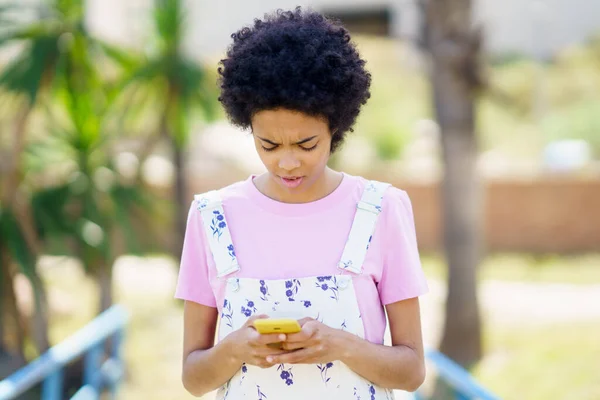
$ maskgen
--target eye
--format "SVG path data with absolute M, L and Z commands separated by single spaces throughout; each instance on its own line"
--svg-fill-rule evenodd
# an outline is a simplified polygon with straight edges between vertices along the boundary
M 268 147 L 262 146 L 261 144 L 262 149 L 266 151 L 271 151 L 275 150 L 278 146 Z
M 312 146 L 307 148 L 308 147 L 300 146 L 300 148 L 305 151 L 310 151 L 314 150 L 317 146 L 317 144 L 316 144 Z

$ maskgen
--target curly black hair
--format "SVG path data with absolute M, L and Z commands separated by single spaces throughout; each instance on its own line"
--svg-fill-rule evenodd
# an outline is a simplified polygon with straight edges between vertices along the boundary
M 251 118 L 259 111 L 282 108 L 301 112 L 311 116 L 322 117 L 328 122 L 332 137 L 331 151 L 335 151 L 342 142 L 347 132 L 351 131 L 361 108 L 370 96 L 371 75 L 365 68 L 365 61 L 361 58 L 346 29 L 340 24 L 314 11 L 304 11 L 299 7 L 292 11 L 278 11 L 265 15 L 263 20 L 255 19 L 253 26 L 244 28 L 231 35 L 233 41 L 218 69 L 221 92 L 219 99 L 232 123 L 244 129 L 251 128 Z

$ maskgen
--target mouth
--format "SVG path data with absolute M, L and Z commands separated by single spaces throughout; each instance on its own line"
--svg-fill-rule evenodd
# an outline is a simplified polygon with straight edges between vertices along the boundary
M 282 181 L 283 185 L 289 188 L 293 188 L 297 187 L 302 183 L 303 179 L 303 177 L 280 177 L 281 181 Z

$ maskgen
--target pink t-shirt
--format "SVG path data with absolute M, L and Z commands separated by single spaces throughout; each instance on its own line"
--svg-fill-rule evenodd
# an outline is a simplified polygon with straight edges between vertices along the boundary
M 241 270 L 237 273 L 237 277 L 269 280 L 299 278 L 340 273 L 337 264 L 341 257 L 356 211 L 356 205 L 368 180 L 345 174 L 342 182 L 334 192 L 324 198 L 310 203 L 292 204 L 275 201 L 262 194 L 255 186 L 251 177 L 220 190 L 223 206 Z M 421 267 L 417 245 L 411 204 L 407 193 L 391 186 L 385 194 L 380 215 L 364 262 L 362 275 L 354 280 L 359 307 L 365 327 L 365 339 L 375 343 L 382 343 L 386 324 L 384 305 L 423 295 L 429 290 Z M 201 213 L 193 202 L 189 214 L 176 293 L 177 298 L 220 309 L 224 300 L 225 279 L 218 279 L 210 248 L 203 229 Z

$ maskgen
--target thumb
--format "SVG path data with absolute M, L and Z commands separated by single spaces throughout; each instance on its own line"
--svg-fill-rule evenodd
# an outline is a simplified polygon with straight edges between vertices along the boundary
M 309 317 L 306 317 L 299 320 L 298 321 L 299 324 L 302 328 L 307 322 L 314 321 L 314 319 Z
M 321 323 L 313 319 L 308 319 L 302 323 L 301 324 L 302 330 L 308 337 L 312 337 L 314 335 L 319 331 Z
M 261 315 L 254 315 L 248 318 L 248 319 L 244 325 L 246 327 L 252 326 L 254 321 L 258 319 L 265 319 L 269 318 L 268 315 L 264 314 L 259 314 Z

